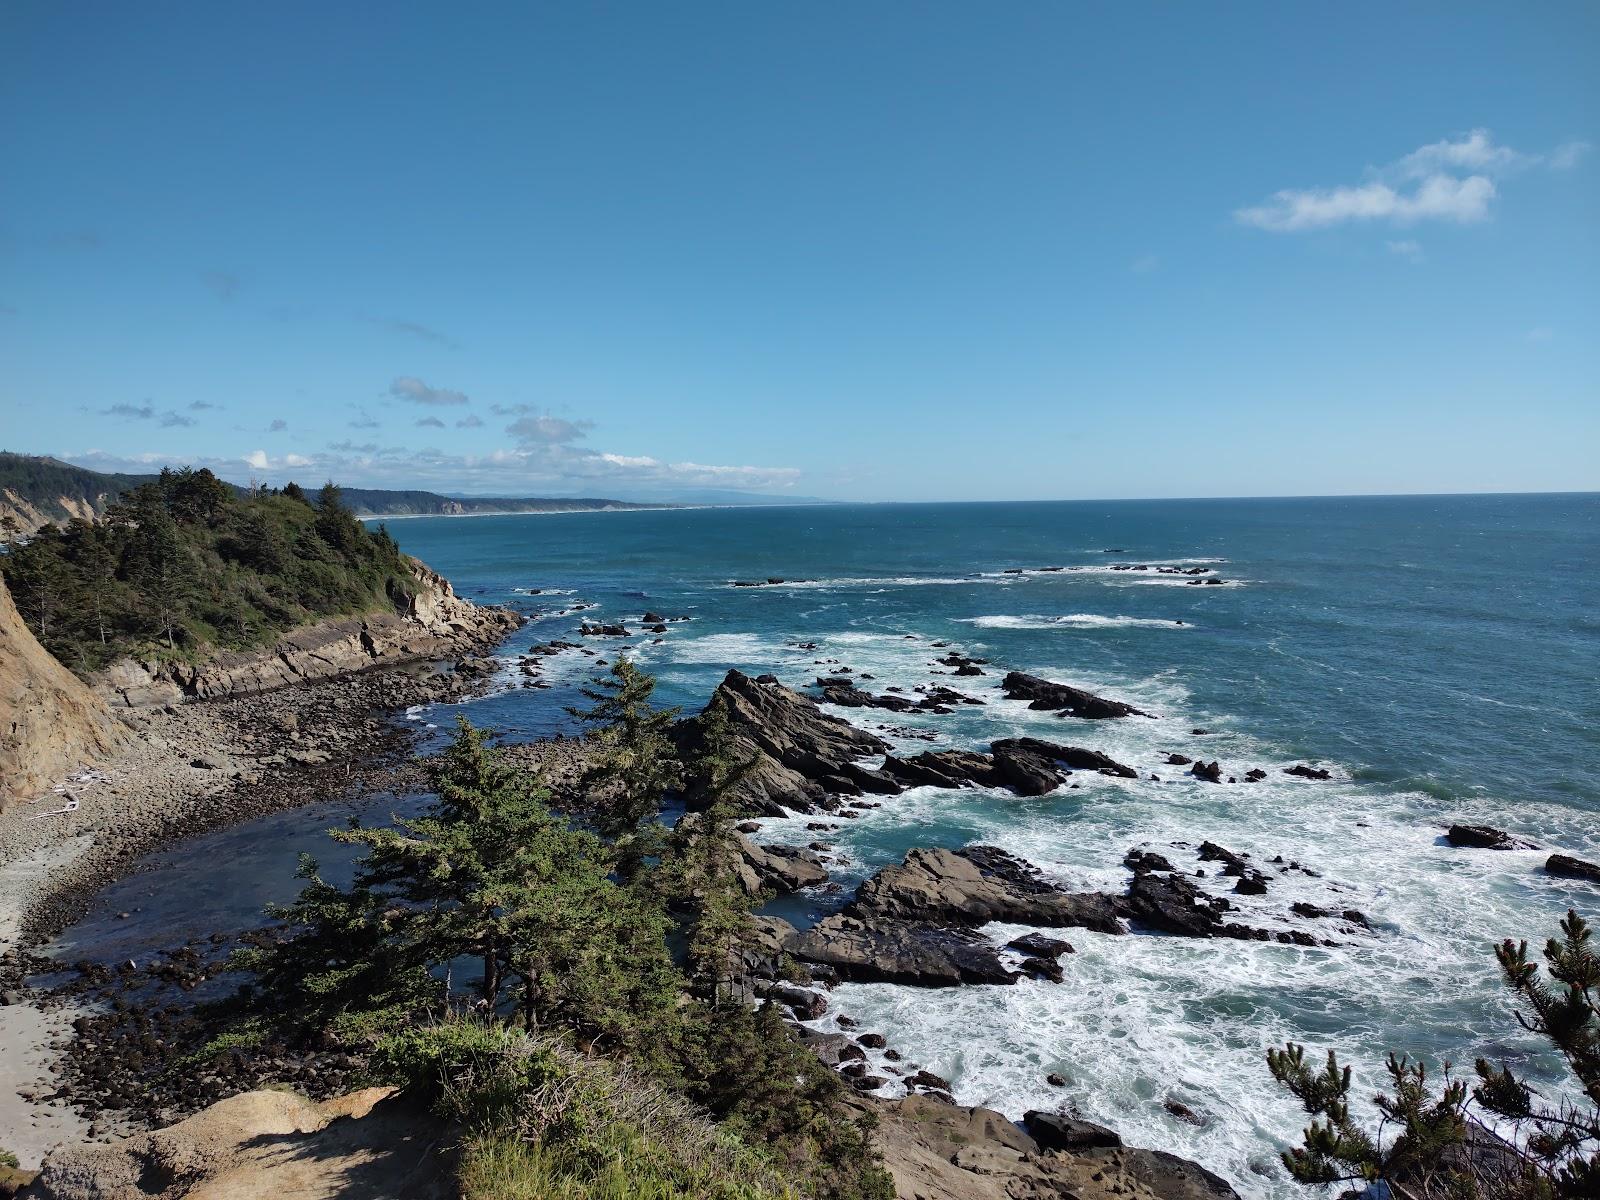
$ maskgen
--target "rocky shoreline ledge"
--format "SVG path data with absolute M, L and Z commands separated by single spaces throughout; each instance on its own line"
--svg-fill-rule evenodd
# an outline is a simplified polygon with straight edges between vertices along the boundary
M 18 621 L 0 630 L 16 678 L 6 681 L 18 708 L 10 728 L 23 734 L 16 751 L 27 757 L 48 737 L 44 758 L 70 773 L 40 794 L 0 811 L 0 1042 L 20 1048 L 0 1062 L 0 1127 L 8 1130 L 8 1145 L 28 1166 L 55 1142 L 87 1137 L 88 1123 L 67 1108 L 33 1102 L 52 1093 L 57 1070 L 52 1044 L 70 1035 L 70 1011 L 55 1001 L 36 1007 L 23 982 L 34 962 L 29 951 L 81 917 L 94 895 L 148 853 L 265 814 L 327 799 L 407 786 L 418 781 L 407 756 L 415 737 L 393 720 L 408 705 L 459 699 L 483 687 L 493 662 L 472 657 L 496 646 L 523 619 L 506 609 L 475 606 L 454 596 L 447 582 L 421 568 L 424 586 L 411 613 L 331 621 L 299 631 L 265 652 L 230 656 L 226 668 L 189 670 L 199 688 L 183 688 L 174 669 L 158 691 L 125 695 L 111 714 L 65 671 L 45 690 L 39 674 L 54 665 Z M 76 737 L 78 725 L 93 731 L 93 737 Z

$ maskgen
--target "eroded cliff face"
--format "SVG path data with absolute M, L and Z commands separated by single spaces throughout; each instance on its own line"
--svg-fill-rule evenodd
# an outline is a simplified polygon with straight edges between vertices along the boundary
M 406 611 L 331 619 L 293 630 L 268 649 L 221 652 L 198 664 L 127 658 L 114 663 L 91 680 L 94 690 L 112 707 L 148 707 L 191 700 L 260 693 L 297 682 L 321 679 L 416 658 L 442 657 L 477 646 L 516 627 L 520 619 L 505 609 L 482 607 L 457 597 L 448 581 L 419 562 L 414 564 L 418 588 Z
M 34 797 L 82 765 L 115 751 L 125 743 L 128 733 L 108 712 L 102 700 L 44 649 L 24 623 L 4 583 L 0 579 L 0 810 Z
M 0 490 L 0 536 L 30 536 L 47 524 L 62 524 L 74 517 L 94 522 L 104 507 L 106 498 L 102 493 L 94 504 L 72 497 L 62 496 L 46 501 L 31 502 L 9 487 Z

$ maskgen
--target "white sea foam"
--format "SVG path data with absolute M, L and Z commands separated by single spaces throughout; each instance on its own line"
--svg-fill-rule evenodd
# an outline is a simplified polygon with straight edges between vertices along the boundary
M 1180 621 L 1117 615 L 1110 616 L 1080 613 L 1056 616 L 1038 615 L 993 615 L 957 619 L 980 628 L 1000 629 L 1043 630 L 1056 628 L 1075 629 L 1095 629 L 1125 627 L 1138 627 L 1167 629 L 1192 628 L 1190 623 Z
M 910 1059 L 952 1080 L 958 1101 L 994 1107 L 1012 1116 L 1065 1103 L 1120 1131 L 1129 1142 L 1191 1157 L 1223 1175 L 1246 1197 L 1286 1200 L 1302 1194 L 1276 1163 L 1277 1151 L 1297 1141 L 1305 1114 L 1265 1071 L 1264 1050 L 1294 1039 L 1317 1053 L 1336 1047 L 1355 1068 L 1361 1104 L 1377 1090 L 1388 1049 L 1463 1062 L 1482 1052 L 1519 1058 L 1540 1050 L 1516 1025 L 1489 951 L 1494 938 L 1539 933 L 1577 900 L 1572 886 L 1540 872 L 1543 851 L 1475 853 L 1440 844 L 1446 820 L 1487 819 L 1583 854 L 1600 851 L 1600 835 L 1569 808 L 1519 801 L 1514 811 L 1496 798 L 1441 804 L 1425 794 L 1386 795 L 1343 776 L 1327 782 L 1286 777 L 1282 769 L 1301 760 L 1236 728 L 1224 713 L 1197 712 L 1175 674 L 1123 680 L 1080 672 L 1071 681 L 1162 714 L 1161 719 L 1070 723 L 986 691 L 987 706 L 932 720 L 942 743 L 982 748 L 994 737 L 1025 733 L 1092 746 L 1139 770 L 1137 781 L 1076 773 L 1078 787 L 1031 799 L 996 791 L 916 788 L 883 801 L 828 835 L 851 864 L 832 873 L 847 889 L 916 845 L 994 844 L 1020 855 L 1072 889 L 1120 891 L 1128 877 L 1121 858 L 1132 845 L 1148 845 L 1187 870 L 1207 869 L 1196 885 L 1235 904 L 1237 921 L 1272 930 L 1298 929 L 1340 944 L 1332 947 L 1063 931 L 1079 952 L 1064 959 L 1068 983 L 924 989 L 884 984 L 843 984 L 832 993 L 833 1011 L 848 1014 Z M 1194 849 L 1205 838 L 1246 854 L 1273 879 L 1267 896 L 1240 896 Z M 1202 750 L 1240 778 L 1253 765 L 1268 773 L 1260 784 L 1209 785 L 1164 762 L 1171 750 L 1196 755 Z M 927 643 L 879 641 L 873 653 L 926 677 Z M 1292 913 L 1296 900 L 1330 910 L 1359 909 L 1374 921 L 1376 932 Z M 764 821 L 760 840 L 799 846 L 817 837 L 800 818 Z M 1178 1120 L 1164 1105 L 1169 1098 L 1201 1115 L 1203 1128 Z M 869 729 L 885 713 L 835 710 Z M 998 924 L 984 930 L 999 945 L 1023 929 Z M 1052 1071 L 1069 1079 L 1065 1090 L 1045 1082 Z M 1200 740 L 1187 732 L 1197 724 L 1216 731 Z M 886 678 L 896 669 L 886 660 L 872 668 Z M 1313 870 L 1279 872 L 1292 859 Z

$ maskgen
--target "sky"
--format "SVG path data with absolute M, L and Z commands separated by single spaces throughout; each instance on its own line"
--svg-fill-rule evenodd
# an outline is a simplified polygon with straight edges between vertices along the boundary
M 1575 4 L 645 3 L 12 3 L 0 7 L 0 446 L 114 471 L 193 462 L 230 479 L 422 488 L 470 495 L 940 500 L 1600 489 L 1600 5 Z

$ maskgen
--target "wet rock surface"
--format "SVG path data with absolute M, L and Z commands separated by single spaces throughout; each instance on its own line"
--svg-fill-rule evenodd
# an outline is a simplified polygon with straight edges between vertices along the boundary
M 1043 711 L 1060 711 L 1062 715 L 1094 720 L 1151 715 L 1127 703 L 1100 697 L 1082 689 L 1019 672 L 1008 672 L 1002 682 L 1002 689 L 1009 698 L 1027 700 L 1031 709 Z

